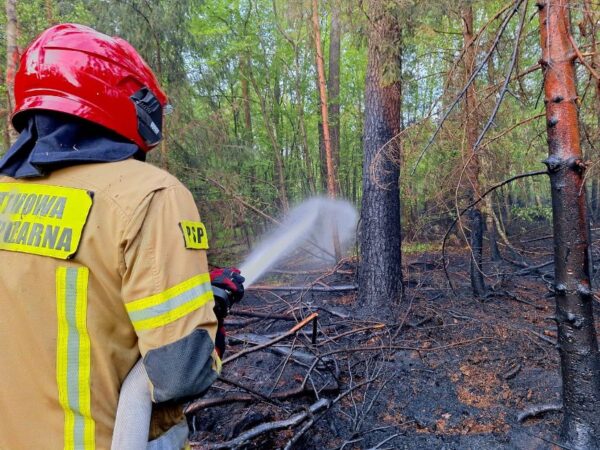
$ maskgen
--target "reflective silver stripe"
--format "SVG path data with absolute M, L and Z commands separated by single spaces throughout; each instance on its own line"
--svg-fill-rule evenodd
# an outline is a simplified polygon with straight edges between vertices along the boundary
M 209 292 L 212 292 L 212 288 L 210 282 L 195 286 L 188 290 L 162 303 L 142 310 L 129 312 L 129 316 L 132 322 L 135 322 L 152 318 L 162 315 L 195 299 Z
M 95 423 L 91 414 L 91 399 L 90 382 L 91 360 L 90 341 L 87 329 L 87 288 L 89 271 L 86 267 L 74 268 L 58 267 L 56 275 L 57 309 L 58 328 L 57 335 L 57 380 L 59 396 L 59 401 L 64 411 L 64 449 L 69 450 L 93 450 L 95 446 Z
M 214 299 L 210 282 L 210 277 L 208 273 L 203 273 L 190 278 L 159 293 L 143 298 L 125 303 L 125 307 L 136 332 L 154 329 L 167 325 L 201 308 Z

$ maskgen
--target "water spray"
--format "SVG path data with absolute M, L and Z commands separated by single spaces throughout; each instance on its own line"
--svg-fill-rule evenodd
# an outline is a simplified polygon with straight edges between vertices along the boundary
M 258 278 L 283 259 L 302 248 L 311 258 L 311 265 L 336 264 L 335 257 L 334 240 L 336 232 L 342 249 L 346 249 L 353 243 L 358 215 L 352 205 L 346 201 L 323 198 L 312 198 L 302 203 L 291 210 L 277 228 L 264 237 L 260 244 L 251 252 L 240 266 L 241 273 L 246 278 L 245 287 L 254 284 Z

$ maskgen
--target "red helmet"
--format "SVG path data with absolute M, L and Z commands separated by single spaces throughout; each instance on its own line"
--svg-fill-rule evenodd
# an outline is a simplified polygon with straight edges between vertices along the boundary
M 15 110 L 12 117 L 13 126 L 20 132 L 27 124 L 26 111 L 41 109 L 70 114 L 103 126 L 134 142 L 144 151 L 148 151 L 162 139 L 162 110 L 168 99 L 161 89 L 155 76 L 147 64 L 128 42 L 118 37 L 110 37 L 85 26 L 74 24 L 60 24 L 52 27 L 42 33 L 27 49 L 22 56 L 19 69 L 15 77 Z

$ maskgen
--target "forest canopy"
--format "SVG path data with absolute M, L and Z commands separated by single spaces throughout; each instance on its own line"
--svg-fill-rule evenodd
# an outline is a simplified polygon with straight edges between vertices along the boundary
M 278 216 L 287 203 L 295 204 L 309 196 L 327 191 L 313 26 L 311 22 L 311 1 L 253 0 L 112 1 L 104 0 L 68 1 L 34 0 L 16 2 L 18 22 L 18 45 L 20 49 L 50 24 L 67 21 L 87 24 L 103 32 L 124 37 L 138 49 L 158 75 L 169 96 L 174 112 L 167 117 L 165 144 L 151 159 L 179 176 L 197 197 L 201 213 L 212 231 L 215 247 L 228 245 L 232 240 L 259 234 L 266 224 L 261 215 L 240 213 L 244 207 L 232 198 L 233 193 L 267 215 Z M 463 24 L 460 2 L 389 1 L 400 24 L 401 64 L 387 67 L 383 79 L 400 76 L 402 87 L 402 156 L 396 161 L 401 170 L 402 219 L 405 243 L 437 241 L 468 197 L 459 181 L 464 177 L 464 151 L 468 138 L 461 104 L 452 107 L 465 82 L 461 65 L 464 57 Z M 480 134 L 501 95 L 504 99 L 478 146 L 481 190 L 518 173 L 541 169 L 546 147 L 539 41 L 535 6 L 530 1 L 522 31 L 517 16 L 504 24 L 514 2 L 474 1 L 473 5 L 473 66 L 478 72 L 473 84 L 475 102 L 470 113 Z M 328 1 L 320 4 L 319 17 L 326 76 L 332 71 L 339 71 L 339 92 L 329 96 L 329 105 L 339 104 L 339 114 L 333 114 L 329 121 L 340 142 L 333 147 L 339 194 L 359 206 L 362 193 L 362 162 L 369 17 L 364 2 Z M 493 193 L 487 207 L 492 209 L 501 232 L 514 219 L 524 224 L 550 220 L 550 194 L 544 179 L 530 178 L 507 186 Z M 597 156 L 598 110 L 594 79 L 582 64 L 578 65 L 583 152 L 593 161 Z M 585 2 L 578 2 L 572 9 L 573 35 L 584 53 L 591 55 L 598 17 L 597 5 L 588 1 L 592 18 L 587 23 Z M 587 177 L 590 192 L 598 193 L 598 178 L 592 165 Z M 594 218 L 599 208 L 594 194 L 590 200 Z M 4 149 L 10 144 L 5 120 Z M 445 115 L 447 120 L 431 140 Z M 332 44 L 338 38 L 339 54 Z M 511 79 L 502 89 L 509 70 Z M 589 65 L 598 58 L 589 56 Z

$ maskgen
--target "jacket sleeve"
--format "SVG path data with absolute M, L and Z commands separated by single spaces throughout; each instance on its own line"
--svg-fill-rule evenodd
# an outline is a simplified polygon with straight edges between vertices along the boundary
M 156 403 L 202 394 L 218 376 L 221 362 L 214 349 L 217 322 L 213 310 L 214 302 L 206 258 L 207 236 L 191 194 L 183 185 L 175 185 L 150 193 L 137 208 L 125 231 L 122 242 L 123 274 L 122 294 L 127 312 L 138 338 L 138 344 L 151 385 L 152 398 Z

